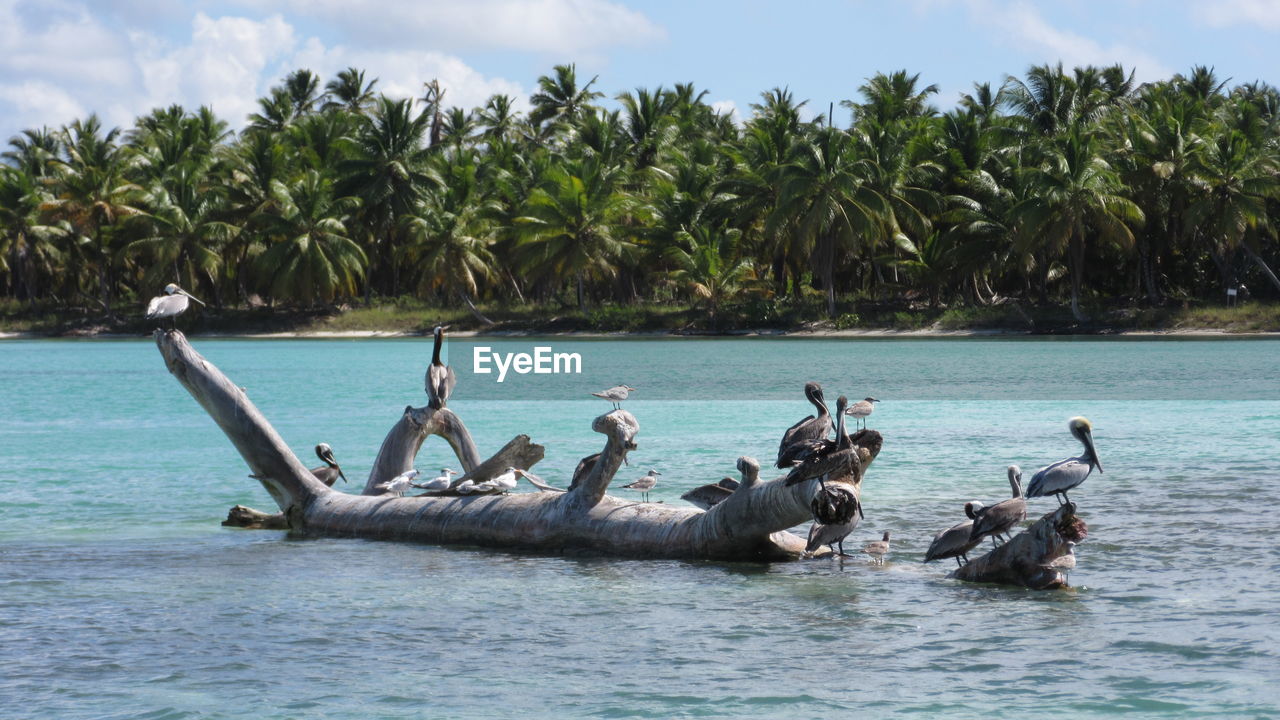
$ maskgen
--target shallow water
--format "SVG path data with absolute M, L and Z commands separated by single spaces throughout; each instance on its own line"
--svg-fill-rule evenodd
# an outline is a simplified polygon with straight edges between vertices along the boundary
M 607 405 L 585 393 L 623 381 L 640 388 L 627 405 L 642 425 L 626 482 L 652 465 L 664 473 L 651 499 L 674 503 L 690 487 L 733 474 L 738 455 L 771 458 L 782 430 L 809 411 L 800 390 L 805 379 L 821 380 L 829 393 L 884 400 L 869 422 L 887 441 L 864 486 L 867 518 L 849 542 L 855 547 L 893 530 L 894 548 L 884 568 L 859 559 L 762 565 L 549 557 L 353 540 L 294 540 L 279 532 L 229 530 L 217 526 L 231 504 L 273 507 L 227 441 L 165 369 L 152 343 L 143 341 L 6 341 L 0 349 L 0 669 L 0 716 L 25 718 L 402 717 L 773 717 L 1020 714 L 1270 715 L 1280 712 L 1275 682 L 1280 639 L 1274 509 L 1280 504 L 1280 341 L 1028 340 L 554 340 L 452 341 L 452 363 L 463 372 L 452 402 L 486 452 L 524 431 L 549 449 L 537 472 L 556 485 L 602 441 L 588 426 Z M 330 441 L 349 476 L 360 485 L 378 444 L 405 404 L 422 404 L 421 378 L 431 345 L 423 340 L 297 341 L 196 340 L 197 348 L 241 385 L 309 465 L 315 442 Z M 1091 418 L 1104 467 L 1073 494 L 1090 526 L 1069 591 L 1041 593 L 949 581 L 947 565 L 919 563 L 934 531 L 959 521 L 964 501 L 1006 496 L 1005 464 L 1028 470 L 1079 451 L 1064 425 L 1076 413 Z M 536 343 L 583 355 L 583 375 L 475 376 L 468 371 L 474 345 L 528 352 Z M 454 462 L 431 440 L 419 458 L 424 471 Z M 1053 509 L 1054 499 L 1032 500 L 1033 515 Z

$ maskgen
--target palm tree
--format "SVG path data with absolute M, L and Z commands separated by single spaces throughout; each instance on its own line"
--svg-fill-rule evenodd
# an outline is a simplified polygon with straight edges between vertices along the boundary
M 561 129 L 572 126 L 589 108 L 592 100 L 602 97 L 602 93 L 589 90 L 598 78 L 594 77 L 580 88 L 578 84 L 575 64 L 553 66 L 554 77 L 540 76 L 538 80 L 539 91 L 530 96 L 531 110 L 528 117 L 531 124 L 542 129 L 544 135 L 549 135 Z
M 933 84 L 917 89 L 919 74 L 909 75 L 903 69 L 890 74 L 877 73 L 858 89 L 865 102 L 842 101 L 841 105 L 854 111 L 854 122 L 869 120 L 881 125 L 902 120 L 936 115 L 936 109 L 928 104 L 928 96 L 938 93 L 938 86 Z
M 624 112 L 623 127 L 631 146 L 635 169 L 645 169 L 655 164 L 659 147 L 671 141 L 674 119 L 671 114 L 675 98 L 660 87 L 653 91 L 638 87 L 634 93 L 624 93 L 617 96 L 617 100 L 622 104 Z
M 39 212 L 44 196 L 41 186 L 31 175 L 19 168 L 0 165 L 0 269 L 11 274 L 10 291 L 15 299 L 27 301 L 33 307 L 39 294 L 37 277 L 39 273 L 51 274 L 60 256 L 55 246 L 48 241 L 53 229 L 41 225 Z
M 484 140 L 490 143 L 507 139 L 513 131 L 516 124 L 517 114 L 513 109 L 513 97 L 503 94 L 495 94 L 488 99 L 484 108 L 480 109 L 476 115 L 477 126 L 481 129 L 481 135 Z
M 427 190 L 438 185 L 439 181 L 429 167 L 430 148 L 425 145 L 426 134 L 431 118 L 426 112 L 414 116 L 409 100 L 394 100 L 380 96 L 369 117 L 361 119 L 359 129 L 353 140 L 350 157 L 339 163 L 340 195 L 358 197 L 360 206 L 357 217 L 376 248 L 366 293 L 380 275 L 383 290 L 392 294 L 398 293 L 400 269 L 397 250 L 397 235 L 401 220 L 414 212 Z
M 134 204 L 141 188 L 128 180 L 127 173 L 131 160 L 123 148 L 115 143 L 119 128 L 104 132 L 96 115 L 91 115 L 87 120 L 74 122 L 62 131 L 63 156 L 55 166 L 57 181 L 55 195 L 42 204 L 41 209 L 57 219 L 67 221 L 78 237 L 97 273 L 100 301 L 106 314 L 112 315 L 111 303 L 115 290 L 113 260 L 113 234 L 119 220 L 139 214 L 141 210 Z
M 668 274 L 669 279 L 700 300 L 705 301 L 710 319 L 714 322 L 720 307 L 755 280 L 753 263 L 739 253 L 740 230 L 726 227 L 714 228 L 703 226 L 690 231 L 681 231 L 675 238 L 676 243 L 666 247 L 663 256 L 674 268 Z
M 338 295 L 354 296 L 367 264 L 366 254 L 348 236 L 343 214 L 355 204 L 347 198 L 334 199 L 332 182 L 314 170 L 308 170 L 296 181 L 287 185 L 279 181 L 273 182 L 274 212 L 262 217 L 263 225 L 273 239 L 258 261 L 259 274 L 267 281 L 273 298 L 294 300 L 313 305 L 320 301 L 330 302 Z
M 580 309 L 586 311 L 584 285 L 588 278 L 613 278 L 634 247 L 622 223 L 638 208 L 636 199 L 624 191 L 625 174 L 619 167 L 603 165 L 597 157 L 565 161 L 549 169 L 543 183 L 528 196 L 523 215 L 515 220 L 522 239 L 518 249 L 520 257 L 535 275 L 546 277 L 571 277 L 575 279 L 577 301 Z
M 364 71 L 353 67 L 348 67 L 337 74 L 336 78 L 326 84 L 322 110 L 327 111 L 343 109 L 352 114 L 363 114 L 375 100 L 374 89 L 378 82 L 377 77 L 366 83 Z
M 1079 296 L 1084 277 L 1087 240 L 1093 235 L 1124 248 L 1132 247 L 1134 237 L 1129 225 L 1143 223 L 1144 215 L 1134 202 L 1121 194 L 1124 188 L 1118 175 L 1101 155 L 1095 137 L 1077 128 L 1067 130 L 1061 141 L 1046 149 L 1044 165 L 1027 169 L 1032 190 L 1030 197 L 1012 210 L 1020 225 L 1020 237 L 1022 245 L 1040 245 L 1052 256 L 1066 252 L 1071 276 L 1071 305 L 1073 314 L 1080 323 L 1088 320 L 1079 307 Z

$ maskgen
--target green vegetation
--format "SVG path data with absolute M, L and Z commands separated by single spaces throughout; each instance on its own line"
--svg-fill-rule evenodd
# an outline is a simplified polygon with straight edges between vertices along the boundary
M 747 328 L 1034 329 L 1038 331 L 1177 326 L 1278 329 L 1274 304 L 1218 308 L 1227 288 L 1245 283 L 1258 298 L 1279 298 L 1277 220 L 1280 215 L 1280 92 L 1257 81 L 1229 88 L 1206 67 L 1141 87 L 1121 68 L 1037 66 L 997 87 L 978 84 L 957 108 L 943 113 L 930 103 L 937 90 L 904 71 L 871 76 L 845 103 L 847 124 L 777 88 L 764 93 L 742 125 L 714 111 L 691 83 L 620 93 L 608 110 L 594 78 L 583 83 L 570 64 L 540 79 L 527 115 L 501 94 L 473 111 L 449 106 L 438 82 L 426 82 L 420 104 L 386 97 L 356 68 L 325 84 L 306 69 L 291 73 L 263 99 L 243 132 L 234 133 L 208 109 L 153 109 L 127 130 L 103 128 L 94 115 L 58 129 L 30 129 L 11 139 L 0 170 L 0 330 L 145 332 L 140 306 L 167 282 L 176 282 L 211 304 L 183 321 L 202 331 L 365 330 L 422 331 L 434 323 L 516 330 L 730 331 Z

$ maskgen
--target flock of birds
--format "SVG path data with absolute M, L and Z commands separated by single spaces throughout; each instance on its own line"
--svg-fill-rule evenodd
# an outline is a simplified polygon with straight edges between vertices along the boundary
M 858 495 L 848 483 L 824 481 L 852 468 L 856 450 L 852 437 L 846 430 L 846 416 L 864 429 L 879 400 L 869 396 L 850 405 L 843 394 L 837 400 L 834 423 L 820 384 L 811 381 L 804 386 L 805 396 L 816 411 L 787 429 L 779 445 L 776 467 L 789 470 L 785 483 L 789 486 L 817 476 L 820 486 L 811 505 L 814 517 L 804 552 L 810 557 L 825 545 L 838 557 L 848 557 L 842 544 L 865 516 Z M 958 567 L 969 561 L 968 554 L 989 536 L 994 544 L 1012 539 L 1011 532 L 1027 517 L 1026 499 L 1054 494 L 1062 505 L 1071 501 L 1066 493 L 1083 483 L 1094 469 L 1104 472 L 1093 443 L 1091 422 L 1081 416 L 1069 419 L 1068 430 L 1084 446 L 1083 454 L 1056 462 L 1037 470 L 1024 490 L 1020 467 L 1011 464 L 1007 469 L 1012 497 L 989 507 L 975 499 L 962 506 L 967 520 L 935 534 L 923 562 L 955 558 Z M 508 467 L 500 475 L 477 483 L 467 477 L 455 484 L 456 471 L 444 466 L 438 476 L 419 483 L 420 472 L 414 468 L 384 483 L 385 491 L 400 496 L 412 488 L 433 492 L 452 491 L 462 495 L 510 492 L 522 477 L 541 490 L 556 490 L 522 468 Z M 433 357 L 425 379 L 430 408 L 441 408 L 457 382 L 452 369 L 440 360 L 444 327 L 435 327 Z M 149 300 L 146 319 L 170 319 L 171 328 L 176 328 L 176 317 L 187 310 L 190 300 L 205 304 L 172 282 L 160 295 Z M 727 477 L 716 484 L 700 487 L 681 496 L 706 510 L 737 488 L 737 481 Z M 328 443 L 319 443 L 314 451 L 324 464 L 311 470 L 314 476 L 330 488 L 340 479 L 348 482 Z M 661 473 L 651 468 L 646 475 L 621 487 L 641 493 L 641 501 L 647 503 Z M 590 395 L 609 401 L 616 410 L 637 388 L 622 384 Z M 867 544 L 862 551 L 881 564 L 890 549 L 890 531 L 885 531 L 881 540 Z M 1067 553 L 1053 561 L 1048 567 L 1067 570 L 1075 567 L 1074 544 L 1069 541 Z

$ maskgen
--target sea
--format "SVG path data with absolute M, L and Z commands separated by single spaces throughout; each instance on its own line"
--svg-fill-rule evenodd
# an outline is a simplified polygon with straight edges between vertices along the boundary
M 589 393 L 622 383 L 638 388 L 624 405 L 640 422 L 637 445 L 611 494 L 639 500 L 620 486 L 654 468 L 663 474 L 650 500 L 678 505 L 685 490 L 735 474 L 736 458 L 750 455 L 769 468 L 784 430 L 810 412 L 802 385 L 818 380 L 828 395 L 881 400 L 866 424 L 884 435 L 884 447 L 863 483 L 864 521 L 846 543 L 856 557 L 772 563 L 661 561 L 326 538 L 219 526 L 231 505 L 276 509 L 219 429 L 168 372 L 152 340 L 0 340 L 0 718 L 436 718 L 1197 717 L 1280 717 L 1280 339 L 920 338 L 451 338 L 446 353 L 460 380 L 449 405 L 466 423 L 485 456 L 521 432 L 547 448 L 534 473 L 564 486 L 579 459 L 604 447 L 590 421 L 610 407 Z M 358 493 L 381 441 L 407 405 L 421 405 L 431 339 L 194 339 L 195 348 L 240 386 L 309 467 L 316 442 L 328 442 Z M 1025 473 L 1082 451 L 1066 425 L 1077 414 L 1090 419 L 1103 468 L 1070 494 L 1089 527 L 1067 589 L 1040 592 L 948 578 L 955 562 L 921 563 L 933 533 L 963 520 L 963 503 L 1007 498 L 1006 466 L 1017 463 Z M 535 353 L 538 346 L 581 357 L 580 373 L 476 373 L 475 353 Z M 442 440 L 430 437 L 417 461 L 426 476 L 458 463 Z M 855 551 L 890 530 L 893 548 L 882 566 Z M 1031 499 L 1030 518 L 1053 511 L 1056 499 Z

